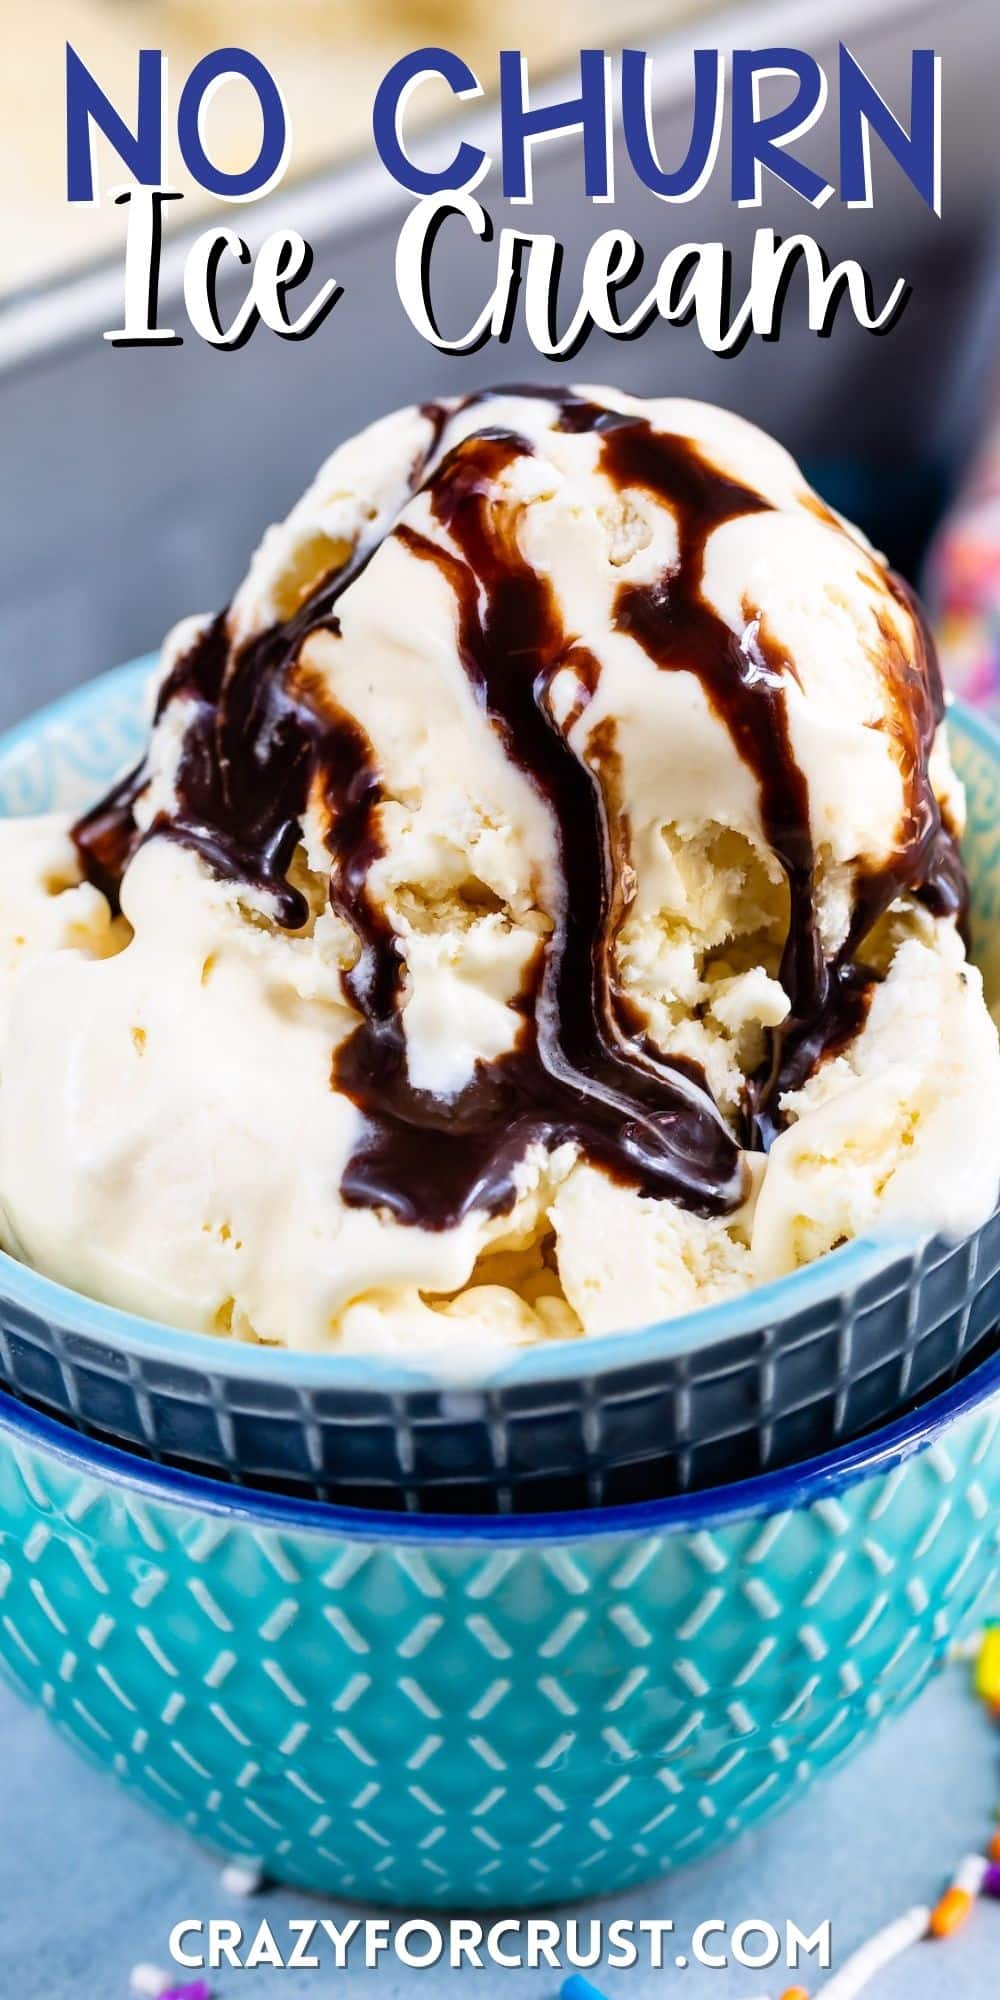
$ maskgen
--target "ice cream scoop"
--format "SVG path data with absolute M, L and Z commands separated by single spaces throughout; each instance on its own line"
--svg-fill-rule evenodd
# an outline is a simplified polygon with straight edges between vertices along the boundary
M 748 423 L 709 406 L 587 389 L 495 392 L 396 413 L 337 450 L 283 525 L 268 532 L 227 612 L 180 626 L 166 643 L 145 759 L 72 828 L 50 829 L 62 857 L 39 881 L 30 828 L 5 828 L 0 917 L 19 936 L 1 998 L 0 1191 L 7 1247 L 65 1283 L 171 1322 L 278 1343 L 472 1350 L 631 1325 L 726 1296 L 877 1226 L 971 1230 L 993 1209 L 1000 1173 L 998 1038 L 963 947 L 962 792 L 950 767 L 935 653 L 916 600 L 856 531 L 824 507 L 787 453 Z

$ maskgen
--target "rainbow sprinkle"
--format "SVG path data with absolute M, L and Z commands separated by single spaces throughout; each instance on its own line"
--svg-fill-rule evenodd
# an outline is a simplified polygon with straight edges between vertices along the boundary
M 1000 1900 L 1000 1830 L 992 1834 L 984 1854 L 968 1854 L 960 1862 L 935 1906 L 917 1905 L 892 1921 L 861 1946 L 819 1987 L 816 2000 L 856 2000 L 886 1966 L 923 1941 L 944 1941 L 963 1928 L 981 1897 Z M 954 1643 L 949 1649 L 948 1660 L 973 1665 L 975 1691 L 993 1719 L 1000 1719 L 1000 1622 L 980 1633 Z M 604 2000 L 585 1980 L 573 1979 L 565 1983 L 561 2000 Z M 779 2000 L 811 2000 L 804 1987 L 787 1988 Z
M 821 1989 L 823 2000 L 855 2000 L 876 1974 L 926 1936 L 931 1916 L 930 1910 L 924 1906 L 916 1906 L 886 1926 L 856 1951 Z
M 129 1990 L 134 2000 L 213 2000 L 213 1994 L 207 1983 L 201 1980 L 179 1986 L 174 1983 L 174 1975 L 148 1963 L 140 1963 L 133 1967 L 129 1981 Z
M 892 1921 L 854 1952 L 818 1991 L 817 2000 L 857 2000 L 879 1972 L 919 1942 L 948 1940 L 969 1920 L 980 1898 L 1000 1900 L 1000 1831 L 994 1831 L 983 1853 L 963 1856 L 935 1906 L 916 1905 Z M 963 1640 L 950 1649 L 950 1659 L 973 1663 L 974 1690 L 991 1716 L 1000 1716 L 1000 1623 L 993 1624 L 973 1641 Z M 213 2000 L 212 1992 L 204 1980 L 182 1986 L 170 1986 L 169 1976 L 146 1964 L 133 1969 L 129 1987 L 135 2000 Z M 233 1893 L 251 1895 L 262 1885 L 259 1873 L 252 1865 L 233 1864 L 224 1885 Z M 559 2000 L 607 2000 L 603 1992 L 580 1974 L 573 1974 L 562 1983 Z M 779 2000 L 811 2000 L 804 1987 L 786 1988 Z
M 916 1906 L 890 1923 L 856 1951 L 819 1990 L 819 2000 L 855 2000 L 882 1969 L 916 1944 L 929 1940 L 945 1940 L 958 1932 L 969 1919 L 979 1898 L 1000 1899 L 1000 1831 L 993 1834 L 984 1853 L 964 1856 L 934 1907 Z M 973 1664 L 974 1690 L 992 1717 L 1000 1716 L 1000 1624 L 994 1624 L 970 1640 L 961 1640 L 949 1650 L 950 1659 Z M 810 2000 L 804 1989 L 797 1988 L 782 1996 L 782 2000 Z
M 239 1860 L 228 1863 L 221 1871 L 220 1884 L 225 1893 L 236 1898 L 245 1899 L 252 1898 L 260 1893 L 265 1885 L 265 1874 L 258 1862 Z
M 987 1630 L 983 1637 L 976 1664 L 975 1675 L 975 1692 L 991 1708 L 1000 1702 L 1000 1623 Z
M 995 426 L 956 503 L 938 531 L 927 566 L 926 585 L 935 614 L 938 648 L 947 684 L 954 691 L 975 704 L 996 708 L 1000 700 L 1000 432 Z

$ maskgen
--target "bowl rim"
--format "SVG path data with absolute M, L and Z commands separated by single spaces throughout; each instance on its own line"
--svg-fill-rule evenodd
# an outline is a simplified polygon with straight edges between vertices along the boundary
M 36 1449 L 76 1474 L 85 1472 L 128 1501 L 128 1493 L 166 1505 L 192 1509 L 250 1528 L 322 1533 L 344 1539 L 381 1543 L 511 1544 L 586 1540 L 595 1536 L 665 1532 L 694 1532 L 737 1519 L 767 1517 L 817 1504 L 875 1476 L 884 1476 L 937 1444 L 952 1425 L 995 1402 L 995 1427 L 1000 1424 L 1000 1354 L 999 1350 L 959 1382 L 888 1425 L 805 1462 L 702 1491 L 593 1509 L 501 1515 L 462 1515 L 353 1508 L 295 1495 L 275 1494 L 157 1463 L 78 1432 L 0 1390 L 0 1448 L 6 1445 L 19 1463 L 18 1446 Z
M 595 1377 L 680 1357 L 761 1330 L 834 1298 L 850 1297 L 901 1259 L 915 1260 L 937 1239 L 934 1231 L 901 1227 L 856 1239 L 797 1271 L 755 1287 L 745 1294 L 641 1327 L 526 1347 L 480 1372 L 443 1354 L 425 1357 L 422 1363 L 405 1356 L 251 1345 L 167 1324 L 93 1299 L 41 1274 L 0 1249 L 0 1298 L 70 1333 L 140 1361 L 237 1381 L 274 1382 L 297 1391 L 365 1390 L 391 1397 L 428 1389 L 475 1395 Z M 82 683 L 0 734 L 0 763 L 32 743 L 39 730 L 61 726 L 88 711 L 100 712 L 106 695 L 143 686 L 159 658 L 153 652 Z M 1000 726 L 958 699 L 949 698 L 947 718 L 1000 768 Z

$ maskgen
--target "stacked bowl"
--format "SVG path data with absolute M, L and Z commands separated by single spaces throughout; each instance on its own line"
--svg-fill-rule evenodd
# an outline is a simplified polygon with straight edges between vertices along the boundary
M 860 1240 L 743 1299 L 634 1332 L 528 1350 L 488 1377 L 448 1386 L 395 1360 L 278 1351 L 179 1332 L 94 1303 L 3 1257 L 0 1280 L 0 1664 L 78 1745 L 203 1839 L 304 1887 L 391 1902 L 516 1906 L 628 1885 L 707 1851 L 794 1796 L 914 1696 L 994 1587 L 1000 1562 L 1000 1213 L 970 1238 Z M 144 662 L 95 683 L 11 734 L 0 746 L 0 806 L 8 813 L 77 806 L 139 748 Z M 994 997 L 1000 993 L 1000 739 L 983 720 L 955 708 L 952 751 L 968 792 L 974 948 Z

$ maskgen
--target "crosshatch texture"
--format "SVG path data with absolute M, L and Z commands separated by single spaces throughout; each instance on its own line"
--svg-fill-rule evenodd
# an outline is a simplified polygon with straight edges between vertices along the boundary
M 995 1363 L 979 1383 L 965 1385 L 934 1430 L 842 1473 L 776 1476 L 726 1508 L 716 1495 L 574 1524 L 359 1521 L 263 1496 L 227 1494 L 93 1448 L 7 1403 L 0 1407 L 0 1664 L 66 1737 L 200 1839 L 309 1890 L 422 1905 L 521 1905 L 620 1889 L 705 1854 L 798 1795 L 916 1695 L 994 1585 L 1000 1563 L 1000 1403 Z

